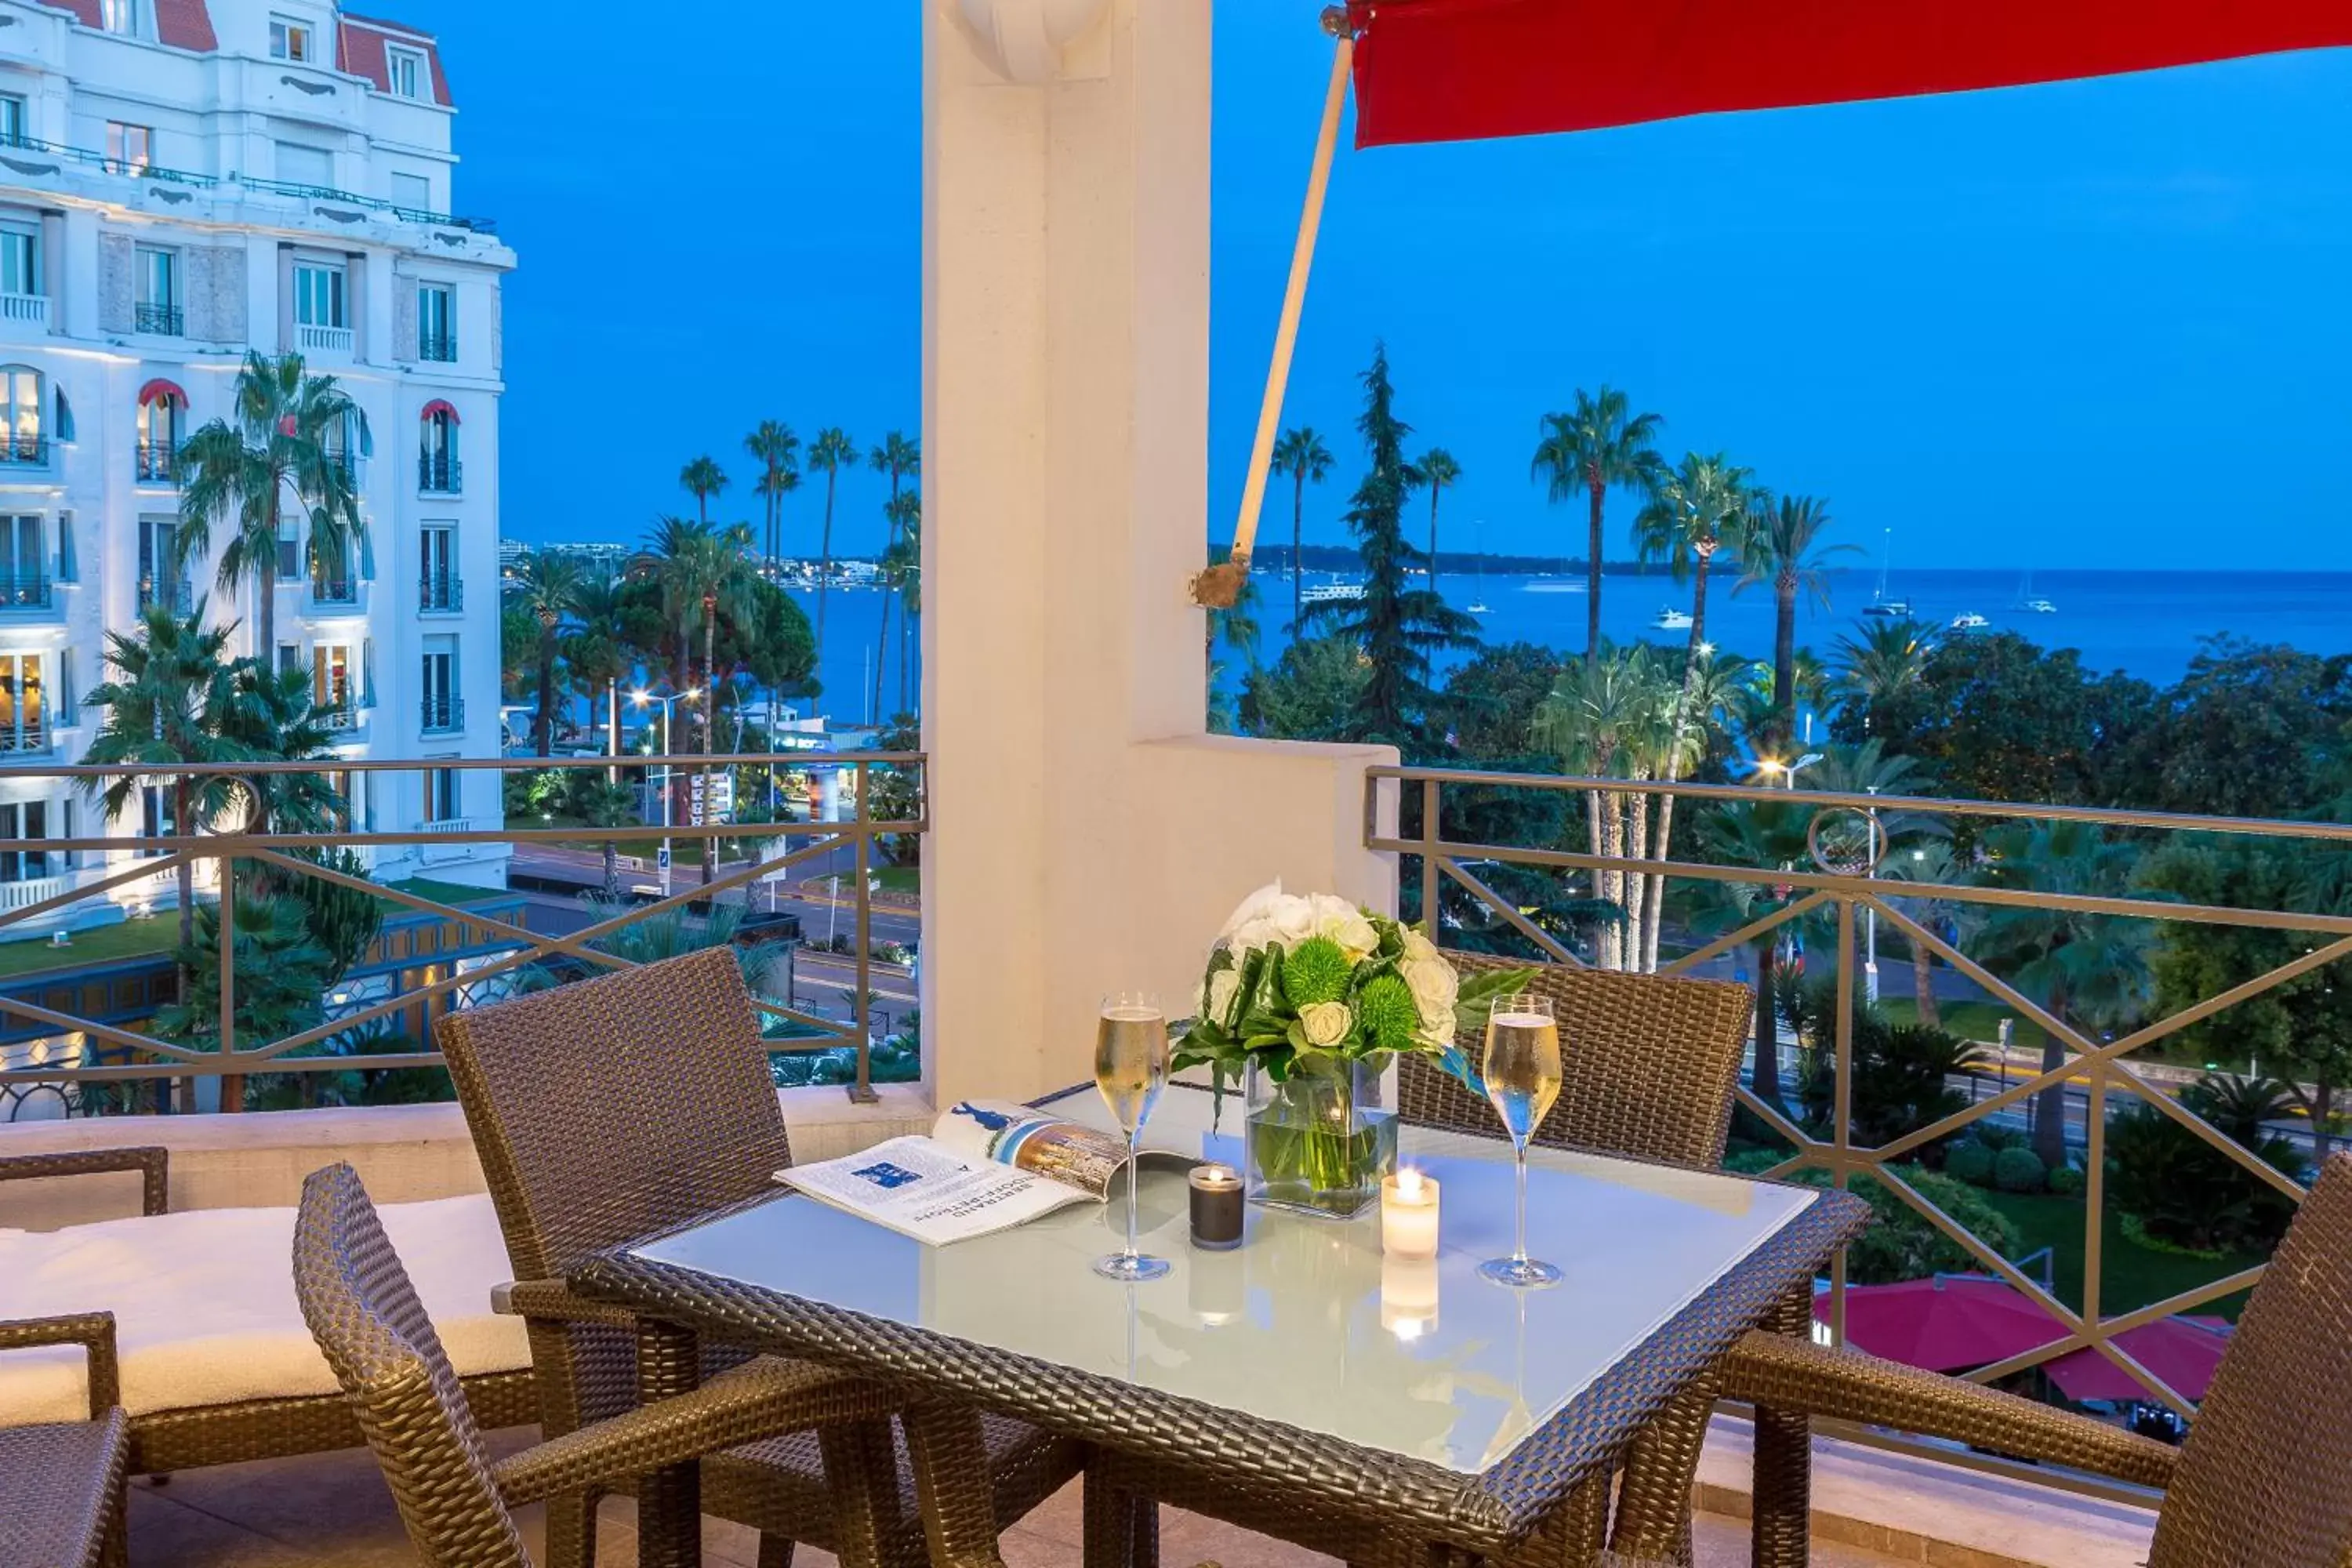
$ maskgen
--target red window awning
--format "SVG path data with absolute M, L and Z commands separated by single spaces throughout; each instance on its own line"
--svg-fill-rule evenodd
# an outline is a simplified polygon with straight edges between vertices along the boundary
M 152 379 L 140 389 L 136 402 L 141 405 L 161 401 L 185 407 L 189 405 L 188 395 L 182 387 L 173 381 L 161 377 Z
M 1360 147 L 1595 129 L 1703 113 L 1903 97 L 2083 78 L 2352 43 L 2352 5 L 2344 0 L 1657 0 L 1632 5 L 1594 0 L 1349 0 L 1357 38 L 1354 68 Z
M 428 421 L 438 416 L 445 416 L 450 425 L 457 425 L 462 423 L 457 409 L 446 400 L 436 399 L 425 405 L 420 416 L 420 420 Z

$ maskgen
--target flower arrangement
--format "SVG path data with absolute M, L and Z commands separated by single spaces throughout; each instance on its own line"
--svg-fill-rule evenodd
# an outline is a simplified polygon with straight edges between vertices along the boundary
M 1452 1047 L 1458 1028 L 1481 1023 L 1496 1001 L 1525 987 L 1527 972 L 1492 972 L 1465 981 L 1423 934 L 1329 894 L 1286 895 L 1277 882 L 1253 893 L 1237 907 L 1214 942 L 1196 1000 L 1194 1021 L 1172 1058 L 1178 1068 L 1206 1063 L 1224 1077 L 1254 1063 L 1278 1084 L 1318 1057 L 1385 1062 L 1389 1054 L 1444 1053 Z

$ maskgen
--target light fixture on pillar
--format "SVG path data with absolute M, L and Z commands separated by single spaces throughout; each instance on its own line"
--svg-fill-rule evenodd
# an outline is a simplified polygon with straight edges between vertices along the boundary
M 1066 79 L 1065 50 L 1092 28 L 1108 8 L 1108 0 L 951 0 L 952 9 L 999 72 L 1013 82 L 1031 87 Z

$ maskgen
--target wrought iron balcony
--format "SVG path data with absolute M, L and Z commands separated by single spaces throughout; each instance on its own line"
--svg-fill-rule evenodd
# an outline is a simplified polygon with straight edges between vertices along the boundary
M 181 308 L 173 304 L 141 302 L 134 306 L 134 331 L 142 334 L 176 337 L 184 335 L 184 313 Z
M 423 613 L 455 613 L 463 610 L 462 580 L 453 574 L 425 576 L 420 583 L 419 607 Z
M 35 712 L 26 716 L 22 723 L 16 725 L 0 725 L 0 754 L 17 756 L 45 754 L 53 750 L 54 737 L 45 713 Z
M 425 733 L 447 733 L 462 731 L 465 721 L 465 705 L 462 698 L 428 696 L 421 700 L 421 728 Z
M 425 452 L 419 456 L 419 488 L 422 492 L 457 494 L 462 489 L 462 463 L 456 456 L 446 453 Z
M 47 435 L 38 432 L 0 432 L 0 463 L 26 466 L 47 466 L 51 451 Z
M 174 446 L 167 441 L 141 440 L 135 447 L 136 478 L 142 482 L 176 483 L 178 479 L 178 453 Z
M 54 589 L 52 580 L 44 574 L 19 574 L 0 573 L 0 611 L 47 611 L 54 606 Z
M 347 577 L 314 576 L 310 581 L 310 600 L 316 605 L 342 607 L 356 606 L 360 596 L 358 583 Z
M 174 614 L 184 616 L 192 612 L 193 596 L 191 583 L 184 577 L 159 582 L 152 578 L 142 578 L 138 586 L 138 605 L 142 612 L 162 605 L 168 605 Z
M 423 362 L 454 363 L 458 357 L 457 338 L 453 333 L 424 334 L 419 340 L 418 357 Z

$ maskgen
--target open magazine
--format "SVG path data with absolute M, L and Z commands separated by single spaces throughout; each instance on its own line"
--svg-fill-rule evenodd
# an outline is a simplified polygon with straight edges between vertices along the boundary
M 1123 1170 L 1127 1145 L 1120 1137 L 1011 1102 L 965 1100 L 941 1113 L 929 1136 L 902 1136 L 848 1157 L 778 1171 L 777 1180 L 812 1196 L 930 1245 L 943 1245 L 1006 1229 L 1078 1202 L 1104 1202 Z M 1181 1155 L 1146 1150 L 1139 1157 L 1192 1163 Z

